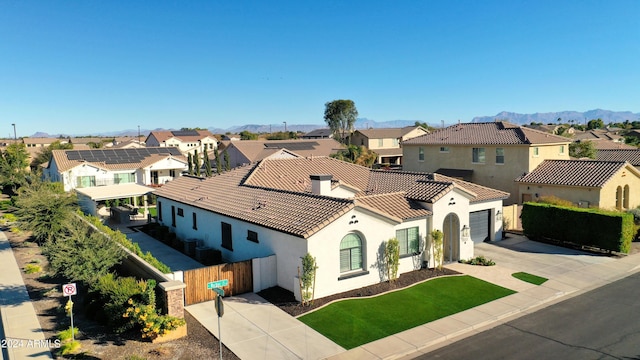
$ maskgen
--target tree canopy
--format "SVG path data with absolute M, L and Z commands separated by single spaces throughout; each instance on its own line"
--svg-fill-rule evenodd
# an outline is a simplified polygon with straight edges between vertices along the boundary
M 331 130 L 335 138 L 344 143 L 345 139 L 350 135 L 358 115 L 358 111 L 353 100 L 335 100 L 330 102 L 325 103 L 324 119 Z
M 36 167 L 42 164 L 48 163 L 52 159 L 52 150 L 69 150 L 73 149 L 73 144 L 69 143 L 62 144 L 60 140 L 56 140 L 56 141 L 52 143 L 48 146 L 40 150 L 36 155 L 32 163 L 32 167 Z
M 0 152 L 0 184 L 3 188 L 8 189 L 14 194 L 18 188 L 28 183 L 28 172 L 29 164 L 28 160 L 29 156 L 23 143 L 14 143 L 6 147 L 6 149 Z
M 587 125 L 587 129 L 591 130 L 596 129 L 604 128 L 604 123 L 602 119 L 598 118 L 599 119 L 593 119 L 588 121 Z
M 595 159 L 596 155 L 596 150 L 593 142 L 589 141 L 581 141 L 579 142 L 572 142 L 569 146 L 569 156 L 577 158 L 586 158 Z

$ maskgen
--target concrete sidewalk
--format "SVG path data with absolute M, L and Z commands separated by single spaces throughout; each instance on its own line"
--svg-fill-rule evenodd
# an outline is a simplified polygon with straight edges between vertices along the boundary
M 0 329 L 0 341 L 4 341 L 1 345 L 0 359 L 9 359 L 13 360 L 24 359 L 54 359 L 49 348 L 50 343 L 46 341 L 35 311 L 22 278 L 21 271 L 14 256 L 8 240 L 4 233 L 0 231 L 0 315 L 2 319 Z M 48 339 L 52 344 L 55 339 Z

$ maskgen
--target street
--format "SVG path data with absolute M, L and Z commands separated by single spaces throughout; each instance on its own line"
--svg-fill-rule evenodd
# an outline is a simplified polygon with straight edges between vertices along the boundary
M 640 322 L 638 318 L 640 311 L 640 274 L 637 273 L 626 278 L 512 321 L 416 358 L 421 359 L 579 359 L 640 359 Z

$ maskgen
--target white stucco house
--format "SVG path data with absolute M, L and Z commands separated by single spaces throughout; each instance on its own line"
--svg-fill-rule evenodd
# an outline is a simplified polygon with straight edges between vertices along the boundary
M 80 204 L 84 211 L 95 216 L 97 202 L 110 199 L 131 198 L 135 201 L 137 197 L 146 195 L 152 191 L 154 186 L 162 185 L 180 176 L 188 167 L 187 160 L 177 148 L 142 148 L 101 149 L 85 150 L 53 150 L 51 160 L 48 165 L 43 171 L 43 176 L 45 180 L 62 183 L 65 191 L 77 191 Z
M 188 154 L 194 155 L 197 150 L 200 157 L 206 151 L 212 151 L 218 147 L 218 141 L 214 135 L 208 130 L 181 130 L 179 131 L 151 131 L 145 141 L 146 146 L 153 147 L 177 147 L 185 156 Z
M 435 229 L 443 231 L 445 262 L 474 257 L 474 241 L 501 240 L 501 222 L 502 200 L 508 198 L 508 193 L 436 174 L 373 170 L 327 157 L 299 158 L 267 158 L 254 165 L 241 167 L 210 178 L 183 176 L 154 191 L 157 198 L 158 221 L 167 226 L 181 239 L 198 239 L 201 244 L 221 250 L 224 260 L 231 262 L 275 255 L 275 284 L 297 294 L 297 276 L 302 257 L 308 252 L 316 258 L 319 268 L 316 275 L 315 297 L 321 297 L 385 281 L 386 271 L 380 259 L 385 241 L 396 237 L 400 242 L 400 274 L 421 268 L 434 266 L 430 232 Z M 481 226 L 485 234 L 473 236 L 469 215 L 475 212 L 486 213 L 486 223 Z

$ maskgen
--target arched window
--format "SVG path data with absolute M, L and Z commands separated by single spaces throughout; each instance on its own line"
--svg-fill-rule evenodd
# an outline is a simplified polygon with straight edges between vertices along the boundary
M 630 188 L 629 190 L 629 185 L 625 185 L 624 187 L 623 200 L 623 205 L 625 209 L 629 209 L 629 194 Z
M 362 239 L 356 234 L 352 233 L 347 235 L 341 240 L 340 247 L 340 273 L 347 272 L 354 270 L 362 269 L 363 265 L 362 252 Z
M 616 192 L 616 207 L 617 209 L 621 209 L 622 207 L 622 196 L 623 196 L 622 192 L 622 188 L 619 186 L 618 185 Z

